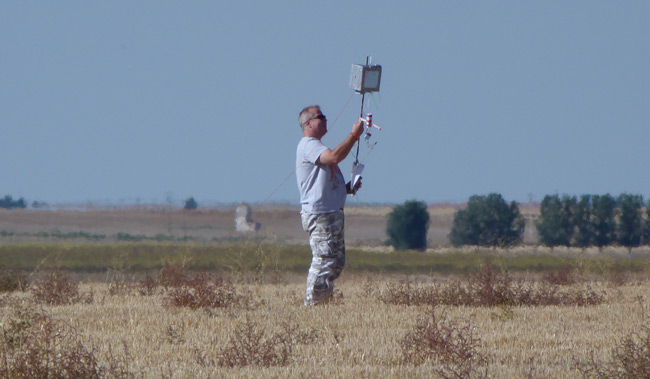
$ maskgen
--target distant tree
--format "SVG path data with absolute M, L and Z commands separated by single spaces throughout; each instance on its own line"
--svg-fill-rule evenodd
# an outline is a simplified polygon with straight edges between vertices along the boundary
M 592 245 L 594 242 L 595 237 L 594 226 L 592 222 L 591 199 L 591 195 L 582 195 L 579 202 L 577 203 L 573 218 L 575 227 L 574 239 L 572 245 L 575 246 L 585 248 Z
M 184 210 L 194 210 L 198 208 L 198 204 L 193 197 L 191 197 L 185 200 Z
M 592 222 L 594 233 L 594 238 L 593 242 L 601 249 L 606 246 L 616 241 L 616 200 L 611 195 L 607 194 L 602 196 L 596 195 L 592 196 Z
M 427 247 L 426 236 L 430 218 L 427 209 L 426 203 L 419 201 L 411 200 L 399 205 L 394 206 L 392 211 L 388 216 L 388 222 L 386 232 L 389 238 L 387 242 L 398 250 L 414 249 L 419 250 L 423 250 Z
M 26 208 L 26 203 L 23 197 L 15 201 L 11 195 L 6 195 L 4 198 L 0 199 L 0 208 L 12 209 L 21 208 Z
M 577 206 L 577 201 L 576 197 L 570 197 L 564 194 L 561 198 L 557 195 L 546 195 L 542 201 L 540 208 L 540 218 L 536 224 L 540 242 L 544 245 L 552 247 L 557 246 L 570 246 L 574 231 L 575 226 L 573 217 Z
M 644 221 L 643 222 L 643 232 L 642 241 L 644 245 L 650 245 L 650 198 L 646 206 L 646 216 Z
M 517 203 L 513 201 L 508 205 L 500 194 L 492 193 L 486 196 L 475 195 L 470 198 L 466 209 L 458 210 L 454 216 L 453 226 L 449 237 L 451 242 L 454 246 L 467 245 L 475 245 L 497 247 L 506 247 L 520 242 L 525 228 L 525 221 L 519 211 Z
M 639 246 L 641 243 L 643 232 L 643 215 L 642 210 L 644 203 L 642 195 L 622 194 L 618 196 L 617 203 L 620 210 L 620 217 L 617 230 L 617 239 L 619 244 L 626 247 L 630 250 L 632 247 Z
M 31 203 L 31 207 L 35 209 L 44 208 L 45 208 L 49 205 L 45 202 L 38 201 L 34 201 Z

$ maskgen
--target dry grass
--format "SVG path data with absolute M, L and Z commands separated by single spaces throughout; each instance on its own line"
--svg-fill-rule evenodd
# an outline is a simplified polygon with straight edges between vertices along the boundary
M 21 333 L 33 324 L 57 326 L 65 332 L 62 336 L 74 349 L 64 353 L 72 357 L 85 356 L 104 377 L 112 370 L 150 377 L 421 377 L 454 376 L 454 372 L 473 372 L 478 377 L 487 372 L 490 377 L 509 378 L 534 377 L 579 377 L 584 373 L 607 373 L 628 353 L 643 365 L 646 340 L 649 280 L 629 281 L 622 285 L 614 285 L 605 278 L 563 286 L 567 290 L 590 287 L 604 296 L 602 303 L 582 307 L 558 305 L 438 306 L 433 314 L 429 306 L 387 304 L 379 299 L 380 290 L 398 282 L 401 277 L 377 275 L 344 275 L 337 284 L 343 296 L 330 305 L 311 308 L 302 306 L 304 278 L 295 276 L 280 284 L 234 284 L 236 292 L 246 294 L 250 301 L 245 304 L 234 302 L 221 307 L 170 306 L 163 288 L 142 295 L 138 285 L 130 286 L 128 290 L 112 293 L 107 283 L 80 283 L 78 292 L 95 294 L 92 302 L 35 305 L 31 292 L 13 292 L 0 298 L 0 321 L 4 335 L 17 342 L 26 335 Z M 452 360 L 430 359 L 406 360 L 404 348 L 418 341 L 419 336 L 444 352 L 455 351 L 475 358 L 469 369 Z M 454 279 L 420 277 L 425 281 L 453 282 Z
M 301 226 L 298 207 L 288 205 L 276 206 L 253 207 L 253 219 L 261 224 L 261 229 L 251 236 L 235 232 L 235 205 L 215 209 L 201 209 L 191 212 L 162 206 L 157 209 L 87 209 L 83 211 L 73 210 L 12 210 L 0 209 L 0 244 L 7 244 L 35 242 L 56 243 L 64 242 L 81 243 L 112 243 L 145 239 L 149 241 L 166 242 L 185 239 L 198 243 L 208 243 L 252 238 L 271 243 L 305 244 L 307 237 Z M 351 201 L 346 209 L 346 229 L 347 243 L 351 246 L 381 246 L 386 238 L 385 232 L 388 214 L 393 209 L 389 206 L 356 206 Z M 449 246 L 447 235 L 451 229 L 454 208 L 450 205 L 429 209 L 431 220 L 429 235 L 429 246 Z

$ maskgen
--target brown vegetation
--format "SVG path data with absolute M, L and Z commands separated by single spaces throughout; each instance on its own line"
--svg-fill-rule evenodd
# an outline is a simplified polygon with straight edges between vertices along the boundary
M 618 371 L 630 373 L 627 377 L 648 376 L 647 364 L 650 360 L 646 296 L 650 283 L 643 278 L 615 286 L 606 280 L 577 278 L 572 285 L 549 284 L 544 278 L 514 279 L 493 267 L 487 266 L 467 277 L 420 277 L 401 284 L 396 276 L 366 275 L 343 275 L 338 284 L 342 295 L 336 302 L 320 307 L 301 306 L 305 278 L 292 274 L 273 284 L 220 281 L 206 273 L 181 272 L 184 279 L 175 287 L 159 285 L 160 275 L 126 285 L 123 291 L 111 293 L 109 282 L 78 284 L 78 292 L 68 291 L 69 299 L 51 303 L 38 301 L 33 292 L 14 291 L 0 299 L 0 366 L 1 376 L 24 377 L 50 372 L 50 377 L 72 375 L 91 377 L 191 377 L 248 376 L 303 377 L 312 376 L 361 377 L 528 377 L 609 377 Z M 553 285 L 571 302 L 529 303 L 512 301 L 527 287 L 532 293 Z M 600 301 L 583 303 L 572 301 L 571 292 L 582 293 L 591 287 Z M 442 301 L 462 286 L 475 302 Z M 420 301 L 419 291 L 431 295 L 430 288 L 437 288 L 437 301 Z M 410 301 L 387 301 L 390 288 L 402 288 L 397 298 Z M 73 301 L 80 293 L 94 293 L 91 301 Z M 241 301 L 215 301 L 213 297 L 231 299 L 231 295 Z M 171 303 L 184 290 L 180 303 Z

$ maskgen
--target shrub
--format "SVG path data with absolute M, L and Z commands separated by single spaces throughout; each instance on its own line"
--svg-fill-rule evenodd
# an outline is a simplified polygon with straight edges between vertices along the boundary
M 11 378 L 97 378 L 101 377 L 102 370 L 95 355 L 96 351 L 94 346 L 86 347 L 78 335 L 64 322 L 54 320 L 46 316 L 38 316 L 26 330 L 20 348 L 14 348 L 4 342 L 0 348 L 0 365 L 5 366 L 0 369 L 4 377 Z
M 293 342 L 290 334 L 286 333 L 276 333 L 268 337 L 263 330 L 256 325 L 254 321 L 247 319 L 244 323 L 237 326 L 233 334 L 226 347 L 222 348 L 218 355 L 217 363 L 219 366 L 232 367 L 257 366 L 267 367 L 274 366 L 284 366 L 289 364 L 289 359 L 293 349 Z
M 429 214 L 425 203 L 413 200 L 405 202 L 401 205 L 396 205 L 388 216 L 388 222 L 386 231 L 389 236 L 388 243 L 393 246 L 398 250 L 413 249 L 422 250 L 426 249 L 426 238 L 429 221 Z
M 11 269 L 0 265 L 0 292 L 12 292 L 18 290 L 22 290 L 26 289 L 27 285 L 27 280 L 26 276 L 24 272 L 17 269 Z
M 150 296 L 155 294 L 157 287 L 158 289 L 159 284 L 151 275 L 147 274 L 145 278 L 137 283 L 138 293 L 143 296 Z
M 440 305 L 463 306 L 543 306 L 548 305 L 581 306 L 597 305 L 604 301 L 604 295 L 597 293 L 590 289 L 580 291 L 573 289 L 562 291 L 559 285 L 546 282 L 541 284 L 528 284 L 515 282 L 507 273 L 495 270 L 488 260 L 485 265 L 468 277 L 467 284 L 456 281 L 448 285 L 418 286 L 410 283 L 394 284 L 389 284 L 387 288 L 379 294 L 379 299 L 387 304 L 410 305 L 418 306 L 423 305 L 435 306 Z
M 86 340 L 79 335 L 73 327 L 63 321 L 53 319 L 46 315 L 37 313 L 26 308 L 20 308 L 9 321 L 10 329 L 9 333 L 3 326 L 3 334 L 0 340 L 0 377 L 9 378 L 99 378 L 106 377 L 125 378 L 134 377 L 134 373 L 129 371 L 128 364 L 130 357 L 125 345 L 123 355 L 114 354 L 109 346 L 109 354 L 105 357 L 108 363 L 108 367 L 101 366 L 97 355 L 97 347 L 90 340 Z
M 32 325 L 34 321 L 42 315 L 34 308 L 18 301 L 14 299 L 9 299 L 7 304 L 12 310 L 12 315 L 4 325 L 0 323 L 1 339 L 2 344 L 5 349 L 12 349 L 16 347 L 22 346 L 25 339 L 25 333 Z
M 576 367 L 582 374 L 586 378 L 646 378 L 650 377 L 650 329 L 647 325 L 643 325 L 640 333 L 632 333 L 626 336 L 622 340 L 617 341 L 611 352 L 611 360 L 604 362 L 597 362 L 592 352 L 586 362 L 576 361 Z
M 159 275 L 160 279 L 160 283 L 166 288 L 171 287 L 179 287 L 183 285 L 186 281 L 186 277 L 185 268 L 183 263 L 173 263 L 166 261 L 161 270 Z
M 173 306 L 182 307 L 189 307 L 190 309 L 209 308 L 218 308 L 233 305 L 239 302 L 241 298 L 235 291 L 233 287 L 220 278 L 211 279 L 207 273 L 197 273 L 191 278 L 180 285 L 169 289 L 166 297 L 166 301 Z
M 242 323 L 238 325 L 226 345 L 219 349 L 216 356 L 208 356 L 197 349 L 194 353 L 196 362 L 203 367 L 214 365 L 225 367 L 262 366 L 260 367 L 283 366 L 290 364 L 290 357 L 295 346 L 299 344 L 306 344 L 314 342 L 318 337 L 315 329 L 303 330 L 290 318 L 281 323 L 279 330 L 272 334 L 268 334 L 253 321 L 248 318 Z
M 414 328 L 406 334 L 400 342 L 403 363 L 419 365 L 431 360 L 443 367 L 437 369 L 437 374 L 443 377 L 468 378 L 480 378 L 487 377 L 487 359 L 479 351 L 481 340 L 475 334 L 475 328 L 468 322 L 462 324 L 448 319 L 444 312 L 437 316 L 433 306 L 426 315 L 419 317 Z
M 571 285 L 576 283 L 574 268 L 570 264 L 566 264 L 565 266 L 557 270 L 553 270 L 548 272 L 543 275 L 543 280 L 549 284 L 554 285 Z
M 525 221 L 520 214 L 517 203 L 513 201 L 508 206 L 500 194 L 492 193 L 487 196 L 481 196 L 475 195 L 470 198 L 466 209 L 457 211 L 454 216 L 452 229 L 449 235 L 450 241 L 454 246 L 473 245 L 497 247 L 508 247 L 520 242 L 525 228 Z
M 33 297 L 36 302 L 51 305 L 60 305 L 77 303 L 83 301 L 87 303 L 92 302 L 92 292 L 85 296 L 81 296 L 78 289 L 78 283 L 71 281 L 64 272 L 58 269 L 54 269 L 47 274 L 46 277 L 36 282 L 31 291 Z

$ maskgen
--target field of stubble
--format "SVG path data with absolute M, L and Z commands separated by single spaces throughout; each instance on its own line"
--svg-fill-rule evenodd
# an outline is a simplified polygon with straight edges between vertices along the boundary
M 64 322 L 58 326 L 93 351 L 100 367 L 121 366 L 123 373 L 147 378 L 302 377 L 439 377 L 463 369 L 458 362 L 436 361 L 436 354 L 421 362 L 405 361 L 405 337 L 414 331 L 418 321 L 431 321 L 431 306 L 425 305 L 391 304 L 385 300 L 389 288 L 405 278 L 394 275 L 344 275 L 338 283 L 337 297 L 329 304 L 316 307 L 301 306 L 304 287 L 302 278 L 293 274 L 274 284 L 233 284 L 233 291 L 247 300 L 220 307 L 190 307 L 171 304 L 169 292 L 159 288 L 147 296 L 134 286 L 117 289 L 105 283 L 94 282 L 81 284 L 79 290 L 82 295 L 92 292 L 92 299 L 66 305 L 36 304 L 29 292 L 17 292 L 2 298 L 0 317 L 5 337 L 10 324 L 29 318 L 30 312 Z M 582 281 L 564 288 L 569 291 L 593 290 L 603 296 L 602 304 L 583 306 L 435 306 L 435 314 L 438 318 L 438 330 L 451 344 L 451 349 L 471 351 L 470 359 L 476 359 L 471 376 L 478 377 L 484 374 L 496 378 L 548 378 L 581 377 L 586 363 L 593 359 L 597 367 L 611 365 L 613 348 L 647 324 L 648 304 L 646 298 L 650 285 L 647 280 L 633 279 L 622 285 L 600 280 Z M 419 277 L 427 283 L 437 278 Z M 256 346 L 267 346 L 258 352 Z
M 431 210 L 430 246 L 440 247 L 428 253 L 402 255 L 407 259 L 435 261 L 438 254 L 461 268 L 480 253 L 506 260 L 516 271 L 508 273 L 495 269 L 497 277 L 475 279 L 473 292 L 465 293 L 468 273 L 434 271 L 406 274 L 398 272 L 395 255 L 380 248 L 388 210 L 383 208 L 349 210 L 347 236 L 351 247 L 350 266 L 337 282 L 336 296 L 329 305 L 302 307 L 307 262 L 302 271 L 273 268 L 256 277 L 253 270 L 240 277 L 230 270 L 209 270 L 205 277 L 186 271 L 183 283 L 170 283 L 173 272 L 150 268 L 151 277 L 113 269 L 88 275 L 64 271 L 52 282 L 47 282 L 47 267 L 36 267 L 29 275 L 30 287 L 0 294 L 0 377 L 29 377 L 62 369 L 88 378 L 90 371 L 102 377 L 189 378 L 252 377 L 362 377 L 450 377 L 537 378 L 610 377 L 633 372 L 634 364 L 647 365 L 650 360 L 648 327 L 650 281 L 647 277 L 648 252 L 642 249 L 630 255 L 625 251 L 552 251 L 533 246 L 501 251 L 455 251 L 445 248 L 445 238 L 454 212 L 450 209 Z M 0 243 L 6 256 L 16 249 L 63 252 L 92 250 L 94 246 L 110 252 L 132 249 L 118 236 L 144 236 L 144 252 L 170 248 L 155 241 L 158 235 L 184 239 L 198 249 L 217 249 L 223 243 L 238 243 L 243 237 L 233 232 L 232 211 L 214 210 L 195 213 L 147 210 L 127 211 L 0 211 Z M 307 245 L 295 210 L 259 210 L 257 218 L 263 225 L 255 239 L 258 249 L 274 251 L 281 257 L 278 246 Z M 552 262 L 527 269 L 518 265 L 540 254 L 546 262 L 554 254 L 582 257 L 563 268 Z M 61 304 L 52 304 L 46 298 L 70 292 Z M 383 269 L 365 270 L 374 264 L 384 264 L 384 259 L 392 259 Z M 485 303 L 471 301 L 480 296 L 493 296 Z M 370 262 L 355 267 L 355 256 Z M 381 258 L 373 262 L 373 248 Z M 621 367 L 626 357 L 631 367 Z

